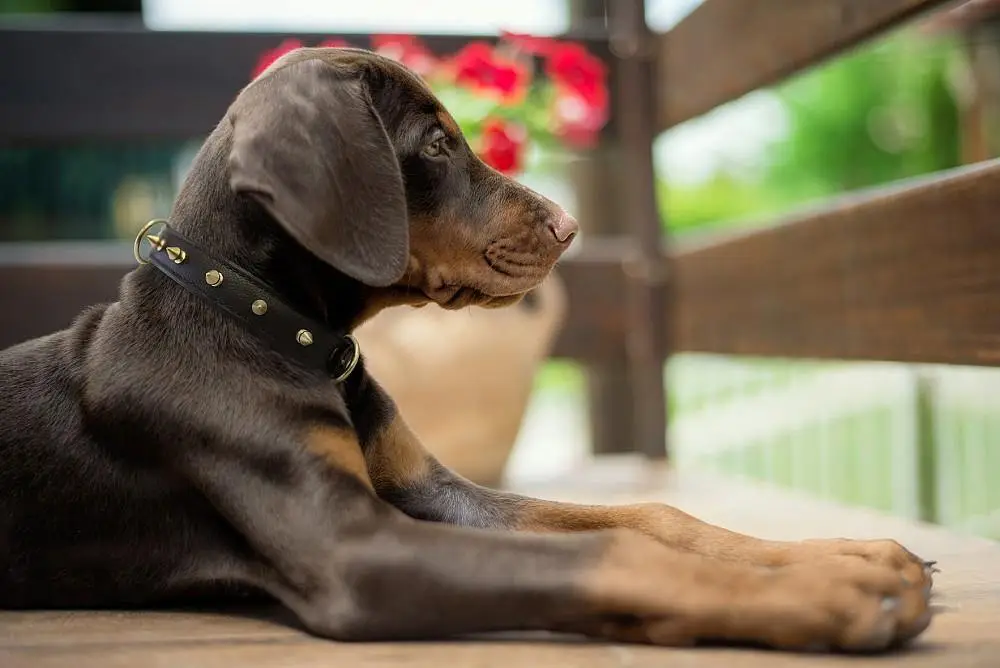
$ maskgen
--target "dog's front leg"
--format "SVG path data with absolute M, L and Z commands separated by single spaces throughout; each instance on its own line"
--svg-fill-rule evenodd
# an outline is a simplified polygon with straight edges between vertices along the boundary
M 758 566 L 776 567 L 827 560 L 862 560 L 893 569 L 913 585 L 923 589 L 931 587 L 931 566 L 894 541 L 816 540 L 798 542 L 770 541 L 734 532 L 705 522 L 674 507 L 655 503 L 620 506 L 580 505 L 541 500 L 493 490 L 472 483 L 444 467 L 426 451 L 398 413 L 391 399 L 371 376 L 363 376 L 354 382 L 349 401 L 362 440 L 368 471 L 377 494 L 413 517 L 462 525 L 539 532 L 569 532 L 624 528 L 640 532 L 674 549 L 722 560 Z
M 285 603 L 312 633 L 341 640 L 427 639 L 490 631 L 531 630 L 571 631 L 614 640 L 676 645 L 711 640 L 759 643 L 785 649 L 822 648 L 878 650 L 918 634 L 927 625 L 926 605 L 915 589 L 907 587 L 892 571 L 859 561 L 824 572 L 811 567 L 771 570 L 720 561 L 672 549 L 639 533 L 623 530 L 546 534 L 494 531 L 414 520 L 377 498 L 357 465 L 362 447 L 348 429 L 320 425 L 309 428 L 257 422 L 263 428 L 243 436 L 255 442 L 219 443 L 187 454 L 179 465 L 235 532 L 226 577 L 261 587 Z M 924 605 L 914 620 L 907 611 Z

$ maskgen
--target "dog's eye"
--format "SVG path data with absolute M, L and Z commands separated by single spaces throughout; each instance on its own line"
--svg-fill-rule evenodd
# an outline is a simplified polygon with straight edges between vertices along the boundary
M 425 146 L 422 152 L 425 156 L 433 158 L 440 157 L 445 152 L 446 144 L 446 137 L 440 136 Z

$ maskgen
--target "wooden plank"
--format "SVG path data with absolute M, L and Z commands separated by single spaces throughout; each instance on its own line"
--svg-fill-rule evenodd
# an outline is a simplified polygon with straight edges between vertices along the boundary
M 236 94 L 247 83 L 259 55 L 290 36 L 314 46 L 324 39 L 341 38 L 359 46 L 368 46 L 368 34 L 257 33 L 200 31 L 150 31 L 133 21 L 100 22 L 58 19 L 36 21 L 8 21 L 0 30 L 0 144 L 168 140 L 186 140 L 204 136 L 215 126 Z M 432 52 L 454 53 L 471 39 L 495 42 L 492 36 L 421 35 Z M 608 58 L 607 40 L 580 33 L 568 33 L 565 38 L 581 41 L 599 57 Z
M 29 244 L 0 244 L 0 334 L 0 348 L 66 327 L 80 310 L 88 304 L 115 300 L 122 276 L 134 266 L 130 245 L 117 242 L 68 242 Z M 627 329 L 622 296 L 626 290 L 621 258 L 624 252 L 623 241 L 596 240 L 583 243 L 561 262 L 558 269 L 566 284 L 569 304 L 567 320 L 555 346 L 555 357 L 623 364 L 622 342 Z
M 651 668 L 666 665 L 696 665 L 703 668 L 821 668 L 845 665 L 845 657 L 720 647 L 664 649 L 639 645 L 617 645 L 537 634 L 495 634 L 444 642 L 335 643 L 310 636 L 267 609 L 262 611 L 216 612 L 0 612 L 0 663 L 6 668 L 74 668 L 132 666 L 287 666 L 388 666 L 427 668 L 440 665 L 498 667 L 514 665 L 595 668 Z M 945 610 L 912 649 L 888 656 L 855 656 L 847 660 L 852 668 L 936 668 L 940 666 L 994 667 L 1000 647 L 995 631 L 1000 619 L 1000 546 L 992 542 L 855 508 L 848 508 L 729 479 L 688 472 L 678 475 L 638 458 L 622 458 L 590 465 L 569 478 L 517 489 L 546 498 L 587 503 L 623 503 L 657 501 L 669 503 L 728 528 L 773 539 L 793 540 L 811 537 L 895 538 L 927 559 L 936 559 L 941 570 L 935 577 L 935 586 Z
M 70 651 L 83 645 L 99 645 L 110 641 L 120 641 L 127 644 L 160 643 L 174 643 L 287 641 L 298 637 L 298 633 L 287 626 L 291 617 L 289 612 L 278 607 L 262 606 L 244 607 L 232 605 L 216 609 L 190 610 L 155 609 L 151 610 L 49 610 L 29 611 L 17 614 L 0 612 L 0 648 L 27 647 L 65 648 Z
M 761 87 L 772 84 L 915 16 L 951 0 L 706 0 L 671 30 L 661 36 L 658 51 L 658 130 L 662 131 Z
M 678 350 L 769 356 L 883 360 L 1000 366 L 1000 161 L 993 161 L 842 198 L 823 208 L 793 216 L 777 226 L 678 253 L 673 266 L 676 283 L 676 346 Z

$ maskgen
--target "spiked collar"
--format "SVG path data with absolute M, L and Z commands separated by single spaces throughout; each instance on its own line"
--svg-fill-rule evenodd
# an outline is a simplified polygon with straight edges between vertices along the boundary
M 275 351 L 309 369 L 320 369 L 338 383 L 346 380 L 356 366 L 360 357 L 360 348 L 354 336 L 346 332 L 335 332 L 318 322 L 301 314 L 278 298 L 270 288 L 250 273 L 224 260 L 215 257 L 182 235 L 163 220 L 153 220 L 146 224 L 137 235 L 133 247 L 135 258 L 140 264 L 151 264 L 187 290 L 205 299 L 209 304 L 236 320 L 254 335 L 263 340 Z M 150 248 L 145 256 L 141 251 L 144 244 Z

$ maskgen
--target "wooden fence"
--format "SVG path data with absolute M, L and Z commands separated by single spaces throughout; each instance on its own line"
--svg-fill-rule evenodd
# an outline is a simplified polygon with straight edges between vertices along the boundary
M 670 352 L 693 351 L 787 357 L 903 361 L 1000 366 L 1000 161 L 992 161 L 867 192 L 851 193 L 758 230 L 687 247 L 666 246 L 655 200 L 652 143 L 656 134 L 758 88 L 775 83 L 908 20 L 951 3 L 941 0 L 706 0 L 667 34 L 652 34 L 646 26 L 642 0 L 586 2 L 592 17 L 608 16 L 607 32 L 568 35 L 585 41 L 611 65 L 615 108 L 604 142 L 615 144 L 621 172 L 617 180 L 597 180 L 622 207 L 610 213 L 626 223 L 599 225 L 604 235 L 588 235 L 576 253 L 559 263 L 569 291 L 569 318 L 554 353 L 608 373 L 624 370 L 612 400 L 591 402 L 598 451 L 633 449 L 654 457 L 666 455 L 663 365 Z M 0 145 L 88 140 L 187 138 L 205 135 L 222 114 L 258 52 L 273 45 L 274 35 L 150 32 L 131 26 L 65 27 L 28 24 L 0 29 Z M 41 244 L 0 251 L 0 346 L 60 327 L 85 303 L 113 298 L 130 256 L 115 245 Z M 428 36 L 432 50 L 452 50 L 468 37 Z M 33 304 L 44 304 L 46 310 L 29 315 Z M 331 36 L 302 36 L 312 42 Z

